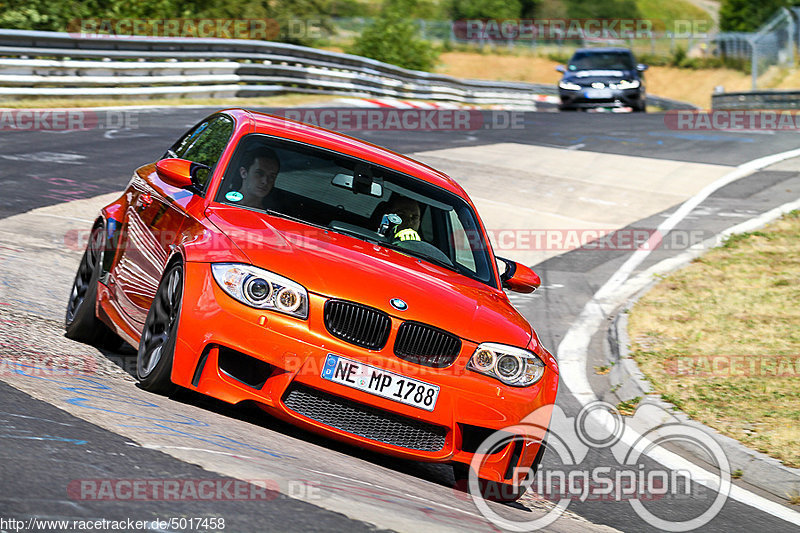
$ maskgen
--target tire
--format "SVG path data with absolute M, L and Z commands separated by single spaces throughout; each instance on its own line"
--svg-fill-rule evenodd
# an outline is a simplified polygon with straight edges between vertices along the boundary
M 122 340 L 101 321 L 97 318 L 95 310 L 97 297 L 97 286 L 99 279 L 103 257 L 104 235 L 102 226 L 98 226 L 92 230 L 89 241 L 78 268 L 68 300 L 65 318 L 65 336 L 73 340 L 112 350 L 119 348 Z
M 171 375 L 183 294 L 184 271 L 182 263 L 176 263 L 169 267 L 162 278 L 147 316 L 139 345 L 137 356 L 137 375 L 140 387 L 147 391 L 169 395 L 176 387 L 171 381 Z

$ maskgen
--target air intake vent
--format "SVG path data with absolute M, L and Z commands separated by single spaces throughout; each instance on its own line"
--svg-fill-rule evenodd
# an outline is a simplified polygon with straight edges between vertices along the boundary
M 445 445 L 447 428 L 409 418 L 333 395 L 300 384 L 293 384 L 284 397 L 283 402 L 286 407 L 295 412 L 334 428 L 369 439 L 404 448 L 432 452 L 440 451 Z
M 391 319 L 387 314 L 376 309 L 352 302 L 337 300 L 330 300 L 325 304 L 324 313 L 324 320 L 327 330 L 334 336 L 354 345 L 373 350 L 380 350 L 385 346 L 388 339 L 391 327 Z
M 441 368 L 451 365 L 457 358 L 461 348 L 461 342 L 459 338 L 445 331 L 421 323 L 408 321 L 403 323 L 399 328 L 394 347 L 394 352 L 396 356 L 407 361 L 430 367 Z

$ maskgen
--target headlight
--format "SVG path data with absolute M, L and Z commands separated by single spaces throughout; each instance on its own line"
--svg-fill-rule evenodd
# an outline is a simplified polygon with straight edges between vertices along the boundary
M 615 88 L 620 89 L 634 89 L 640 86 L 640 80 L 634 80 L 630 81 L 626 80 L 622 80 L 617 84 Z
M 571 82 L 565 81 L 560 81 L 558 85 L 559 85 L 560 88 L 567 90 L 581 90 L 581 86 Z
M 304 319 L 308 317 L 308 297 L 306 289 L 298 283 L 279 275 L 251 265 L 231 263 L 211 264 L 212 272 L 215 280 L 224 291 L 235 299 L 251 307 L 273 310 Z
M 467 365 L 469 369 L 491 376 L 508 385 L 522 387 L 531 385 L 539 381 L 544 373 L 545 365 L 537 355 L 525 349 L 494 343 L 482 343 L 476 349 Z

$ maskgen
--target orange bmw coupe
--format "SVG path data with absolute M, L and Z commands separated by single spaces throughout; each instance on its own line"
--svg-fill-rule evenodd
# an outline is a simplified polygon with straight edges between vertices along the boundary
M 65 325 L 69 338 L 95 344 L 119 337 L 138 348 L 137 373 L 142 388 L 164 394 L 180 386 L 232 403 L 252 401 L 273 415 L 310 430 L 378 452 L 423 461 L 453 463 L 457 478 L 466 476 L 481 443 L 496 431 L 522 422 L 528 414 L 555 403 L 559 369 L 553 356 L 541 345 L 530 324 L 514 309 L 503 289 L 527 293 L 539 286 L 539 277 L 526 266 L 494 256 L 484 227 L 465 191 L 448 176 L 409 158 L 339 133 L 261 113 L 232 108 L 209 116 L 178 140 L 159 161 L 138 168 L 121 197 L 102 209 L 94 224 L 68 302 Z M 477 476 L 487 486 L 516 487 L 543 456 L 543 440 L 522 436 L 482 455 Z M 514 500 L 522 492 L 504 489 L 496 499 Z

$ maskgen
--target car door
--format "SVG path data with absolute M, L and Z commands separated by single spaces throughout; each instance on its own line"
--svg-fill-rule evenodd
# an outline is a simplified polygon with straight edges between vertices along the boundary
M 215 166 L 231 137 L 234 123 L 227 115 L 215 115 L 204 121 L 187 133 L 166 153 L 164 157 L 177 157 L 206 165 L 210 170 L 200 169 L 195 176 L 197 189 L 193 191 L 175 188 L 160 179 L 153 164 L 138 169 L 134 178 L 138 192 L 133 194 L 127 211 L 125 234 L 125 252 L 115 268 L 116 297 L 120 307 L 137 331 L 141 330 L 173 246 L 177 243 L 182 230 L 190 220 L 184 208 L 189 200 L 204 197 Z

